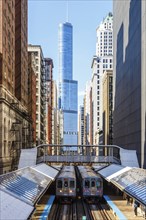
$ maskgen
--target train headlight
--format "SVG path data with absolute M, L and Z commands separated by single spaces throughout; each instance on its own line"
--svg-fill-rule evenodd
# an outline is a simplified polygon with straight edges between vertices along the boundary
M 62 192 L 62 190 L 58 191 L 61 192 Z
M 72 193 L 74 191 L 71 190 L 68 192 Z

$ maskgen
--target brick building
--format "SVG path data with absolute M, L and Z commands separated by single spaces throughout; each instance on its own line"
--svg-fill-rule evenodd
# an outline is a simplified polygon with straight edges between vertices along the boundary
M 27 95 L 27 86 L 28 82 L 27 73 L 28 70 L 27 55 L 27 0 L 14 0 L 8 1 L 4 0 L 0 2 L 0 174 L 8 172 L 17 168 L 20 152 L 21 148 L 28 148 L 31 144 L 31 136 L 30 138 L 31 130 L 31 122 L 30 118 L 28 114 L 27 105 L 28 100 Z

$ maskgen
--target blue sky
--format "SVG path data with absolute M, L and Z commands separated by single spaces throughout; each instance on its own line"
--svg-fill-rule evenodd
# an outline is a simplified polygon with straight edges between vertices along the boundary
M 73 26 L 73 79 L 78 81 L 78 92 L 79 96 L 78 101 L 78 105 L 82 104 L 83 96 L 83 92 L 85 89 L 86 82 L 91 79 L 91 68 L 92 58 L 95 53 L 96 45 L 96 29 L 108 12 L 112 12 L 112 2 L 111 0 L 79 1 L 72 1 L 68 0 L 69 16 L 69 21 Z M 49 57 L 53 59 L 54 67 L 53 75 L 54 80 L 58 80 L 59 76 L 58 75 L 58 29 L 59 23 L 66 22 L 67 14 L 67 1 L 33 0 L 28 0 L 28 43 L 34 44 L 41 45 L 43 51 L 44 57 Z

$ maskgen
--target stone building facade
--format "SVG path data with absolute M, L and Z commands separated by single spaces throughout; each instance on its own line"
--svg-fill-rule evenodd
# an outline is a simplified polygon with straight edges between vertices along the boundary
M 12 170 L 17 169 L 18 162 L 20 154 L 21 148 L 27 148 L 31 146 L 31 120 L 29 116 L 27 106 L 28 100 L 28 96 L 27 85 L 28 85 L 27 70 L 28 66 L 27 59 L 27 0 L 13 0 L 9 1 L 0 1 L 0 174 L 8 172 Z

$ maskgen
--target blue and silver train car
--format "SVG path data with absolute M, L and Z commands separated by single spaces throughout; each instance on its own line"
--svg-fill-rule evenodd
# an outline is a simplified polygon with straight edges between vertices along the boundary
M 56 197 L 61 200 L 64 201 L 71 201 L 75 199 L 76 197 L 76 177 L 75 170 L 74 166 L 64 166 L 60 172 L 56 180 Z
M 102 198 L 103 194 L 103 183 L 102 178 L 91 169 L 91 167 L 87 166 L 78 166 L 78 177 L 80 180 L 80 185 L 82 197 L 87 201 L 90 202 L 90 201 L 93 202 L 99 201 Z

